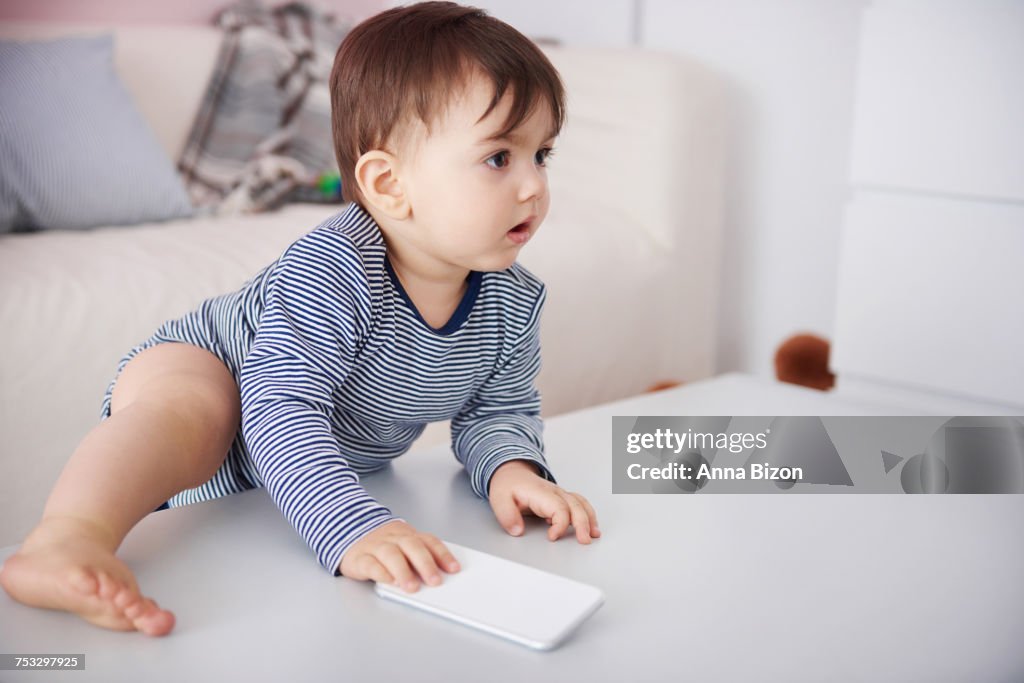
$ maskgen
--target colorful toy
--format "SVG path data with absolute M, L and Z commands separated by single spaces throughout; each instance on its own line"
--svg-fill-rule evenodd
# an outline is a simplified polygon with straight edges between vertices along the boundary
M 341 186 L 340 175 L 335 172 L 327 172 L 319 175 L 316 180 L 315 185 L 320 192 L 325 198 L 330 199 L 340 198 L 341 194 Z

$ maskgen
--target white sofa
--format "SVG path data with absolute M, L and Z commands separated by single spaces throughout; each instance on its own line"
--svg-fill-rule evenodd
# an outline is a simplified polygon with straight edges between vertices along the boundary
M 701 68 L 665 55 L 635 51 L 548 48 L 550 56 L 563 75 L 569 94 L 569 120 L 550 174 L 554 205 L 543 229 L 523 254 L 522 262 L 548 283 L 550 293 L 543 326 L 544 367 L 539 381 L 547 416 L 635 394 L 660 381 L 692 381 L 712 375 L 722 190 L 723 138 L 718 87 Z M 278 212 L 231 218 L 192 220 L 71 232 L 50 231 L 0 236 L 0 546 L 18 542 L 32 526 L 59 471 L 80 438 L 97 422 L 102 395 L 120 356 L 167 318 L 181 314 L 205 298 L 235 288 L 338 207 L 294 204 Z M 181 151 L 216 56 L 221 35 L 213 27 L 116 27 L 115 68 L 171 159 Z M 0 27 L 0 38 L 34 39 L 106 30 L 100 26 L 8 23 Z M 441 425 L 423 435 L 426 442 L 448 438 Z

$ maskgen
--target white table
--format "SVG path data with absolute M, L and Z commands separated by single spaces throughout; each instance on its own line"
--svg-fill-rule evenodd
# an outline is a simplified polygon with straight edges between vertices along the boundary
M 0 653 L 86 653 L 86 670 L 47 673 L 0 671 L 1 681 L 314 681 L 458 681 L 893 680 L 1007 681 L 1024 679 L 1024 496 L 790 495 L 611 495 L 611 416 L 616 415 L 687 415 L 886 414 L 882 407 L 845 403 L 824 394 L 734 375 L 551 419 L 545 432 L 549 459 L 562 486 L 585 493 L 598 512 L 604 537 L 587 547 L 567 536 L 554 543 L 546 541 L 544 521 L 532 519 L 523 538 L 508 537 L 499 527 L 488 505 L 472 495 L 466 477 L 446 448 L 407 453 L 388 471 L 362 479 L 369 491 L 417 527 L 459 543 L 599 586 L 607 603 L 560 649 L 539 653 L 376 597 L 371 584 L 328 576 L 262 490 L 150 515 L 126 539 L 122 552 L 146 592 L 177 614 L 176 631 L 164 638 L 105 631 L 69 615 L 25 608 L 0 592 Z

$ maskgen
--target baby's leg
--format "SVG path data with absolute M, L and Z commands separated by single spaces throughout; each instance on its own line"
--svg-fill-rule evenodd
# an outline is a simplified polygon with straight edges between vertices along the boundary
M 174 616 L 140 593 L 131 570 L 113 555 L 131 528 L 168 498 L 185 489 L 201 485 L 216 473 L 229 449 L 240 423 L 239 387 L 223 363 L 208 351 L 187 344 L 167 343 L 147 349 L 127 363 L 114 387 L 110 416 L 88 433 L 68 461 L 47 501 L 41 521 L 0 570 L 0 584 L 15 599 L 28 605 L 73 612 L 93 623 L 113 629 L 142 631 L 149 635 L 164 635 L 174 627 Z

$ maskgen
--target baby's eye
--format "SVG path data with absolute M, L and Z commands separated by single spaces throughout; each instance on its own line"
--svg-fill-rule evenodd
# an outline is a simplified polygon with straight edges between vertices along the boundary
M 535 157 L 535 163 L 540 166 L 545 166 L 548 159 L 553 155 L 554 151 L 552 148 L 542 148 L 536 152 Z
M 485 162 L 486 163 L 493 168 L 499 169 L 507 166 L 509 162 L 509 151 L 501 151 L 488 158 Z

